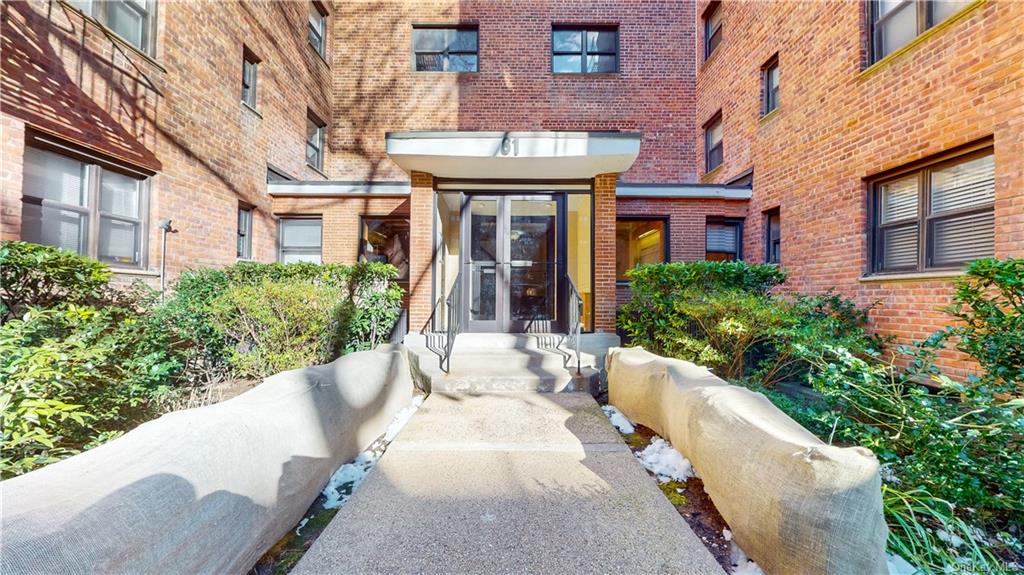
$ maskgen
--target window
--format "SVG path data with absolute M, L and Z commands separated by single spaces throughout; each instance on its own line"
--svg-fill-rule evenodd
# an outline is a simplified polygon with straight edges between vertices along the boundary
M 720 166 L 723 162 L 723 136 L 722 117 L 721 110 L 704 125 L 705 163 L 705 172 L 709 172 Z
M 306 164 L 318 170 L 323 170 L 323 155 L 325 124 L 309 111 L 307 117 Z
M 703 17 L 704 23 L 704 36 L 705 40 L 704 47 L 704 55 L 706 61 L 721 42 L 722 34 L 722 24 L 721 17 L 720 2 L 715 1 L 710 3 Z
M 398 269 L 399 273 L 398 280 L 407 280 L 409 276 L 409 249 L 410 241 L 409 237 L 410 225 L 408 218 L 381 217 L 363 217 L 362 222 L 358 257 L 359 261 L 390 263 Z
M 764 241 L 765 249 L 765 263 L 772 264 L 779 264 L 781 261 L 781 225 L 780 208 L 775 208 L 764 213 L 764 229 L 765 237 Z
M 972 0 L 875 0 L 868 3 L 871 26 L 872 61 L 877 61 L 905 46 L 922 33 L 953 15 L 974 1 Z
M 776 53 L 762 68 L 762 88 L 763 94 L 762 111 L 762 115 L 766 115 L 778 108 L 778 98 L 780 75 L 778 57 Z
M 326 45 L 327 15 L 326 11 L 320 2 L 310 2 L 309 7 L 308 30 L 308 42 L 321 57 L 326 57 Z
M 106 167 L 31 147 L 25 147 L 22 236 L 25 241 L 55 246 L 120 266 L 141 268 L 145 262 L 146 225 L 148 218 L 148 179 L 124 174 Z
M 240 259 L 252 259 L 252 233 L 253 211 L 251 207 L 240 205 L 238 209 L 237 244 L 237 257 Z
M 255 110 L 257 101 L 256 95 L 257 85 L 257 73 L 259 60 L 246 46 L 243 50 L 242 83 L 242 88 L 241 101 Z
M 618 27 L 612 26 L 586 27 L 552 26 L 552 73 L 617 73 L 619 68 L 618 53 Z
M 152 39 L 155 29 L 155 20 L 154 16 L 156 4 L 155 0 L 74 0 L 69 3 L 107 27 L 121 38 L 144 53 L 153 54 L 153 45 Z
M 322 218 L 281 218 L 279 222 L 279 261 L 283 263 L 310 262 L 318 264 L 322 262 Z
M 616 281 L 627 281 L 626 272 L 642 264 L 660 263 L 668 261 L 667 226 L 667 218 L 621 218 L 616 220 Z
M 872 270 L 876 272 L 911 272 L 958 267 L 970 261 L 992 255 L 994 251 L 994 159 L 991 147 L 967 155 L 939 161 L 925 167 L 874 182 L 872 186 L 873 240 Z
M 478 50 L 478 30 L 476 26 L 424 27 L 413 28 L 413 46 L 415 71 L 477 72 L 479 63 Z
M 705 259 L 709 261 L 729 261 L 742 259 L 742 220 L 719 218 L 708 218 L 706 225 L 706 240 Z

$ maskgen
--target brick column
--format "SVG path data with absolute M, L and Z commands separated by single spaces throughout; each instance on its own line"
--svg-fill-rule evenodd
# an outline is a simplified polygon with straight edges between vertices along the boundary
M 432 272 L 434 223 L 433 218 L 433 177 L 430 173 L 411 172 L 410 222 L 410 238 L 409 333 L 416 333 L 430 329 L 429 322 L 432 306 Z
M 615 332 L 616 302 L 616 253 L 615 235 L 616 205 L 616 189 L 617 173 L 599 174 L 594 181 L 594 225 L 595 283 L 594 288 L 595 314 L 594 331 Z
M 21 240 L 23 160 L 25 146 L 24 133 L 24 123 L 6 114 L 0 114 L 0 150 L 2 150 L 3 161 L 0 167 L 0 240 Z

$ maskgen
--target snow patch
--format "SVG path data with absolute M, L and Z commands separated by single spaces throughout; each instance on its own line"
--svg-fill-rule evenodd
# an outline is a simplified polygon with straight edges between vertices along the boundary
M 615 407 L 611 405 L 606 405 L 601 408 L 609 419 L 612 425 L 622 434 L 631 434 L 635 432 L 635 429 L 631 422 Z
M 898 554 L 887 554 L 886 559 L 888 571 L 889 575 L 913 575 L 919 572 L 918 568 L 915 567 Z
M 425 396 L 415 396 L 409 406 L 398 411 L 381 438 L 374 442 L 370 447 L 359 454 L 354 460 L 339 467 L 330 478 L 322 493 L 326 499 L 322 506 L 326 509 L 336 509 L 344 505 L 355 490 L 361 484 L 380 458 L 389 443 L 394 440 L 423 402 Z
M 951 544 L 955 548 L 959 548 L 964 544 L 964 540 L 956 534 L 950 533 L 942 529 L 937 529 L 935 532 L 937 537 L 944 542 Z
M 765 575 L 764 571 L 752 560 L 746 554 L 735 542 L 731 542 L 729 551 L 730 561 L 732 565 L 731 573 L 734 575 Z
M 722 536 L 725 541 L 731 541 L 732 539 L 732 533 L 729 529 L 725 528 L 724 528 L 722 532 Z
M 656 475 L 660 483 L 666 483 L 671 480 L 682 482 L 695 475 L 691 463 L 669 443 L 663 439 L 655 437 L 645 449 L 634 454 L 644 467 Z
M 307 517 L 302 519 L 295 530 L 295 535 L 298 535 L 297 536 L 301 535 L 301 530 L 303 529 L 310 519 L 310 518 Z

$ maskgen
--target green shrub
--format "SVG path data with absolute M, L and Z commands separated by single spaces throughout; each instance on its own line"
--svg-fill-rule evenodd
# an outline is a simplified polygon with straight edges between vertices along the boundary
M 352 267 L 349 282 L 349 299 L 344 309 L 342 324 L 344 351 L 349 352 L 372 349 L 387 341 L 400 315 L 403 293 L 403 289 L 394 282 L 398 275 L 397 269 L 390 264 L 376 263 L 363 263 Z
M 77 254 L 53 247 L 18 241 L 0 242 L 0 317 L 3 321 L 20 316 L 31 306 L 47 308 L 63 304 L 91 304 L 108 297 L 108 283 L 112 274 L 105 264 Z
M 261 378 L 283 371 L 328 362 L 337 357 L 342 339 L 341 311 L 343 303 L 343 292 L 337 287 L 291 279 L 280 281 L 265 279 L 259 284 L 233 286 L 212 302 L 210 310 L 215 325 L 235 344 L 227 361 L 235 374 L 245 377 Z

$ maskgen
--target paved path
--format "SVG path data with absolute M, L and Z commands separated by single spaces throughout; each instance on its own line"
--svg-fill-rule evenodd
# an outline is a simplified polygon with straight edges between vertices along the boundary
M 655 573 L 720 574 L 724 572 L 637 462 L 591 396 L 584 394 L 449 394 L 438 392 L 431 395 L 386 452 L 376 468 L 327 527 L 292 573 L 305 574 L 344 573 Z

